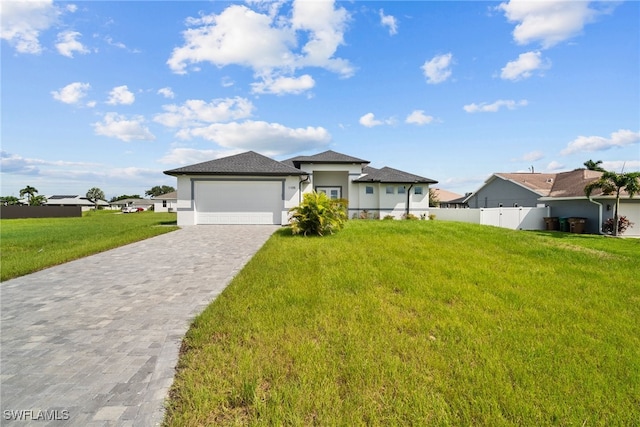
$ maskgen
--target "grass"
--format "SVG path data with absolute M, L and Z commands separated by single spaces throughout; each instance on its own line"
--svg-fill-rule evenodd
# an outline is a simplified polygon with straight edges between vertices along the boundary
M 82 217 L 68 218 L 51 218 L 5 219 L 0 221 L 0 257 L 1 267 L 0 280 L 3 281 L 76 259 L 171 231 L 177 229 L 175 214 L 146 212 L 131 214 L 122 214 L 111 211 L 86 212 Z
M 291 237 L 286 229 L 277 232 L 210 306 L 195 319 L 184 340 L 165 420 L 165 426 L 244 425 L 290 425 L 353 426 L 364 425 L 509 426 L 514 425 L 613 426 L 637 425 L 640 421 L 640 288 L 638 277 L 640 241 L 558 233 L 526 232 L 441 221 L 350 221 L 342 232 L 325 238 Z

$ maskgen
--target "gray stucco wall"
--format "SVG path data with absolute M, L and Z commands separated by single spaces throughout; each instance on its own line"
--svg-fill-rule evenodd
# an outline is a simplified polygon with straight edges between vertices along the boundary
M 586 200 L 561 200 L 559 201 L 550 201 L 546 204 L 551 208 L 550 216 L 555 217 L 567 217 L 565 218 L 576 217 L 586 218 L 587 220 L 585 228 L 586 233 L 595 234 L 599 233 L 601 229 L 601 225 L 599 223 L 599 206 Z M 603 217 L 603 221 L 607 220 Z
M 503 207 L 512 207 L 516 206 L 529 207 L 537 207 L 539 195 L 533 192 L 511 182 L 496 178 L 477 192 L 469 199 L 468 206 L 471 208 L 491 208 L 500 207 L 501 203 Z

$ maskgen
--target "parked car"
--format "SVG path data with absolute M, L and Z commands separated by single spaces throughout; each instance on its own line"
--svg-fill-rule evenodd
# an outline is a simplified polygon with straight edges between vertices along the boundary
M 141 208 L 131 207 L 123 207 L 121 210 L 122 213 L 134 213 L 139 211 L 137 210 Z

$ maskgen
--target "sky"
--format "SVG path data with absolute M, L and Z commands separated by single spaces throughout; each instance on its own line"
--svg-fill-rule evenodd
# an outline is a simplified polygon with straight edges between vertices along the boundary
M 388 166 L 439 181 L 435 187 L 461 194 L 477 190 L 494 172 L 562 172 L 582 167 L 586 160 L 602 160 L 604 168 L 618 172 L 640 171 L 640 1 L 322 1 L 318 0 L 272 1 L 13 1 L 1 0 L 1 196 L 17 196 L 23 187 L 34 186 L 40 195 L 85 194 L 92 186 L 102 189 L 107 198 L 143 193 L 157 185 L 176 185 L 176 178 L 162 174 L 166 170 L 252 150 L 279 160 L 331 150 L 368 160 L 373 167 Z

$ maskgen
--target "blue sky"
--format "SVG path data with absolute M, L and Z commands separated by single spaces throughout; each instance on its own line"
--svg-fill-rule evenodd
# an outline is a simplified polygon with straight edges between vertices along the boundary
M 123 194 L 141 194 L 155 185 L 175 185 L 175 178 L 162 174 L 164 170 L 251 150 L 282 160 L 297 155 L 312 154 L 329 149 L 369 160 L 374 167 L 389 166 L 440 181 L 436 187 L 463 194 L 477 189 L 493 172 L 558 172 L 579 168 L 587 160 L 602 160 L 608 170 L 640 171 L 640 2 L 524 1 L 299 1 L 193 2 L 147 1 L 69 2 L 1 1 L 1 80 L 2 196 L 15 195 L 28 184 L 43 194 L 85 194 L 90 187 L 100 187 L 109 198 Z

